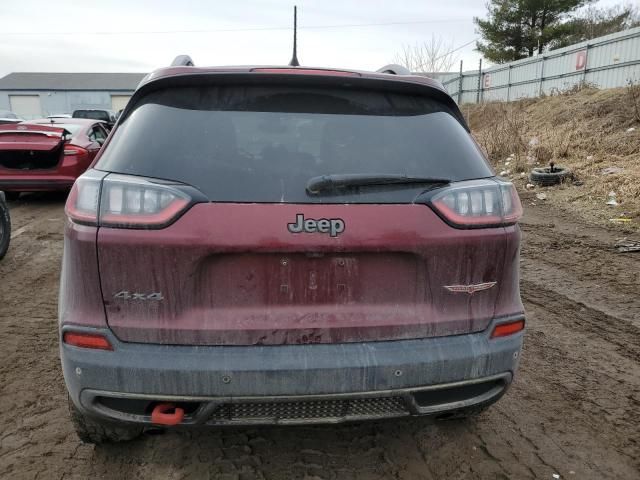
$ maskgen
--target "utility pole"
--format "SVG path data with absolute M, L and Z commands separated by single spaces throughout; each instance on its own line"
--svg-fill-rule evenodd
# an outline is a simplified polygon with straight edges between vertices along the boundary
M 460 60 L 459 82 L 458 91 L 458 105 L 462 104 L 461 103 L 463 86 L 463 62 L 464 61 Z
M 482 58 L 480 58 L 479 63 L 477 91 L 476 99 L 476 103 L 480 103 L 480 98 L 482 82 Z

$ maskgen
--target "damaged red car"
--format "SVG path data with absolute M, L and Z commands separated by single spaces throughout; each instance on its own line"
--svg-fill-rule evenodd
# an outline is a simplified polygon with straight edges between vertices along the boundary
M 77 178 L 86 171 L 107 138 L 108 134 L 101 122 L 93 120 L 66 119 L 41 119 L 9 125 L 0 125 L 0 189 L 5 191 L 7 198 L 14 199 L 22 192 L 69 190 Z

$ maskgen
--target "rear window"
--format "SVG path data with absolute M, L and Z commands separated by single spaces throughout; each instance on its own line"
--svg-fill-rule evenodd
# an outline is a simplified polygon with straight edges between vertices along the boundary
M 75 134 L 79 132 L 83 127 L 80 125 L 75 124 L 55 123 L 41 123 L 39 124 L 58 128 L 63 128 L 65 129 L 72 134 Z
M 109 114 L 105 111 L 78 110 L 73 113 L 73 118 L 94 119 L 96 120 L 109 121 Z
M 173 88 L 151 93 L 137 101 L 135 108 L 119 126 L 96 168 L 108 171 L 179 181 L 196 187 L 213 201 L 241 202 L 340 203 L 408 203 L 426 186 L 384 187 L 362 187 L 336 195 L 316 197 L 307 195 L 305 188 L 310 177 L 332 174 L 399 174 L 445 178 L 456 181 L 493 176 L 492 172 L 480 154 L 472 139 L 447 106 L 429 97 L 360 90 L 277 87 L 210 86 Z

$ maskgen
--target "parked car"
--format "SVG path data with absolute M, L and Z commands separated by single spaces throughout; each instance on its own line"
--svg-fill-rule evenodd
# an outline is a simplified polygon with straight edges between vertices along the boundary
M 11 235 L 11 222 L 10 218 L 9 209 L 7 205 L 4 192 L 0 191 L 0 261 L 6 254 L 9 246 Z
M 40 119 L 13 125 L 0 125 L 0 189 L 4 190 L 9 199 L 14 199 L 22 192 L 66 190 L 71 188 L 74 182 L 89 166 L 105 141 L 108 134 L 102 122 L 82 119 Z
M 137 89 L 93 167 L 77 180 L 68 199 L 59 311 L 61 358 L 74 426 L 81 440 L 96 443 L 132 439 L 148 427 L 328 423 L 419 415 L 448 418 L 473 414 L 500 398 L 512 381 L 518 365 L 525 321 L 518 280 L 521 205 L 513 184 L 498 179 L 473 139 L 458 107 L 439 82 L 420 76 L 308 68 L 199 68 L 188 66 L 156 71 Z
M 93 119 L 103 121 L 106 125 L 109 130 L 113 127 L 117 119 L 116 113 L 110 110 L 98 109 L 82 109 L 76 110 L 72 113 L 72 118 L 76 118 Z
M 8 111 L 0 110 L 0 125 L 3 124 L 10 124 L 19 123 L 23 121 L 22 119 L 18 117 L 14 112 Z
M 52 115 L 48 115 L 47 118 L 50 119 L 72 118 L 72 115 L 70 114 L 54 114 Z

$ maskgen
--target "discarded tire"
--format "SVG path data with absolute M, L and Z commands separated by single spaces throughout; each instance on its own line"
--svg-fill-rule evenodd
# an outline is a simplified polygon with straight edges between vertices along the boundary
M 570 171 L 566 168 L 562 167 L 558 167 L 551 165 L 553 166 L 542 168 L 534 168 L 530 174 L 530 181 L 535 184 L 543 186 L 549 186 L 558 184 L 566 180 L 570 179 L 571 175 Z
M 0 260 L 4 257 L 8 249 L 11 235 L 11 223 L 9 214 L 9 210 L 4 200 L 3 194 L 0 191 Z

